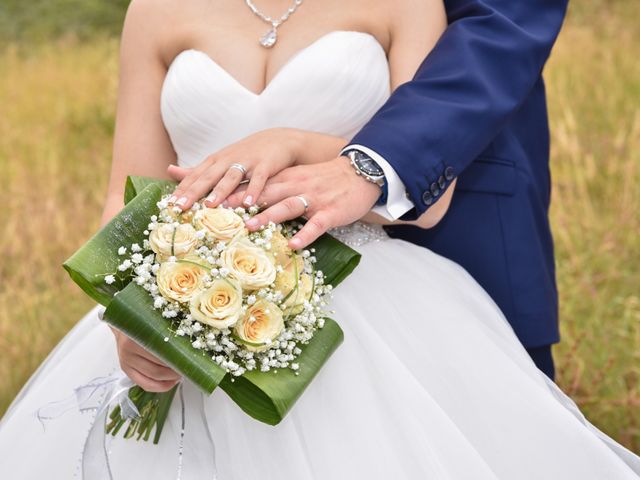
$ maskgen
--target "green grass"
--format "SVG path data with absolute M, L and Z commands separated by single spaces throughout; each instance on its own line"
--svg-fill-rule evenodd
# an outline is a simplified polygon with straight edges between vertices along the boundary
M 107 183 L 113 127 L 117 71 L 117 42 L 104 36 L 121 17 L 125 0 L 111 4 L 87 0 L 85 11 L 77 0 L 54 3 L 67 7 L 43 22 L 34 21 L 34 13 L 53 8 L 54 2 L 5 0 L 0 6 L 0 38 L 12 42 L 0 50 L 0 106 L 0 176 L 5 186 L 0 193 L 0 218 L 5 234 L 0 239 L 0 370 L 0 413 L 4 411 L 23 383 L 51 349 L 92 304 L 67 277 L 60 264 L 97 229 Z M 640 24 L 635 20 L 636 9 L 633 1 L 584 0 L 573 7 L 546 73 L 550 103 L 554 186 L 552 218 L 556 242 L 563 340 L 556 352 L 561 387 L 575 398 L 592 421 L 616 439 L 640 453 L 640 63 Z M 7 30 L 2 8 L 12 7 L 21 29 Z M 57 41 L 40 41 L 55 36 Z

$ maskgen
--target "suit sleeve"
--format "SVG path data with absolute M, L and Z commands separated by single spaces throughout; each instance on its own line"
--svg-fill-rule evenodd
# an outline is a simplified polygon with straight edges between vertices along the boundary
M 567 8 L 567 0 L 451 0 L 446 3 L 449 25 L 432 51 L 419 68 L 413 80 L 400 86 L 381 109 L 352 140 L 352 144 L 362 145 L 375 152 L 391 165 L 404 184 L 408 198 L 415 207 L 406 218 L 416 218 L 435 202 L 439 193 L 485 149 L 527 97 L 539 77 L 560 29 Z

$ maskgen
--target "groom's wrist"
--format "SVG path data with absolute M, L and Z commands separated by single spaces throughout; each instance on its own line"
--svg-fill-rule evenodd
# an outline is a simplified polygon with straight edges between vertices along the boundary
M 350 158 L 344 154 L 339 157 L 336 160 L 344 171 L 345 176 L 350 179 L 350 183 L 359 193 L 359 197 L 365 202 L 370 204 L 369 207 L 373 208 L 383 195 L 383 187 L 373 182 L 369 181 L 361 175 L 359 175 L 353 166 Z
M 374 212 L 386 219 L 392 221 L 396 220 L 415 207 L 410 199 L 406 188 L 401 178 L 387 159 L 386 159 L 377 152 L 366 146 L 358 144 L 349 144 L 343 150 L 343 152 L 352 149 L 360 150 L 370 156 L 382 169 L 385 176 L 384 193 L 378 204 L 374 207 Z
M 381 205 L 385 203 L 387 198 L 387 185 L 384 171 L 380 165 L 369 155 L 365 152 L 356 148 L 348 148 L 343 150 L 342 155 L 347 157 L 356 174 L 368 182 L 374 184 L 380 188 L 380 195 L 375 205 Z

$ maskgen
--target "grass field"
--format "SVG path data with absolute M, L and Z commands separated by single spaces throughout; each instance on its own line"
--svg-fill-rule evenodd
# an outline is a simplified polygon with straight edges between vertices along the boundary
M 640 453 L 640 63 L 640 28 L 634 20 L 633 2 L 593 2 L 584 4 L 570 16 L 547 69 L 553 139 L 554 192 L 552 214 L 557 249 L 563 340 L 556 352 L 560 385 L 580 403 L 588 417 L 599 427 L 635 451 Z M 99 38 L 81 44 L 70 39 L 36 47 L 10 46 L 0 51 L 0 177 L 5 185 L 0 194 L 0 220 L 6 233 L 0 238 L 0 368 L 0 414 L 47 353 L 92 304 L 65 275 L 60 264 L 97 228 L 107 180 L 113 127 L 117 68 L 117 40 Z

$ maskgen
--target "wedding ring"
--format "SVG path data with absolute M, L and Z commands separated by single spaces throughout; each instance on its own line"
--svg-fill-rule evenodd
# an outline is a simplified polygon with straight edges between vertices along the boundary
M 306 199 L 302 196 L 296 196 L 295 198 L 299 199 L 302 203 L 304 207 L 304 212 L 306 213 L 309 207 L 309 204 Z
M 243 177 L 246 176 L 247 172 L 247 170 L 242 164 L 238 163 L 234 163 L 228 168 L 231 169 L 236 169 L 240 171 L 242 173 Z

